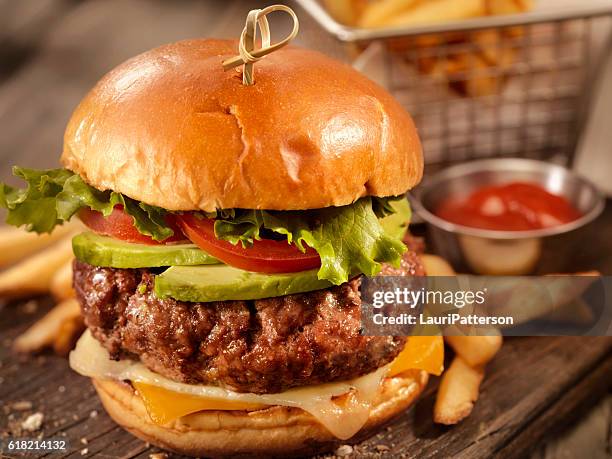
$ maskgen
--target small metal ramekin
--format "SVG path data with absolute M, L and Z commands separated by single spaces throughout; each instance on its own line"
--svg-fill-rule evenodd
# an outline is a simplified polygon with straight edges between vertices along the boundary
M 596 218 L 603 210 L 605 203 L 603 195 L 592 183 L 561 166 L 541 161 L 516 158 L 505 158 L 474 161 L 450 167 L 426 179 L 411 195 L 411 202 L 419 216 L 428 223 L 429 236 L 436 252 L 449 261 L 459 271 L 472 271 L 480 274 L 519 275 L 533 272 L 541 256 L 543 239 L 566 234 L 582 227 Z M 446 197 L 463 198 L 482 186 L 508 183 L 513 181 L 530 182 L 541 186 L 551 193 L 565 197 L 582 215 L 572 222 L 543 229 L 519 231 L 500 231 L 474 228 L 456 224 L 440 218 L 433 212 Z

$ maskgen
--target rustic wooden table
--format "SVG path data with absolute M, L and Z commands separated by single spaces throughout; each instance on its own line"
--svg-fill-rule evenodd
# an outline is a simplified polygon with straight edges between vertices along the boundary
M 203 36 L 236 37 L 240 32 L 245 14 L 250 8 L 270 3 L 239 0 L 216 1 L 110 0 L 0 0 L 0 180 L 12 182 L 10 168 L 12 164 L 35 167 L 55 167 L 61 148 L 63 128 L 72 110 L 88 89 L 108 70 L 128 57 L 160 44 L 184 38 Z M 355 451 L 357 456 L 460 457 L 521 457 L 537 451 L 545 440 L 557 435 L 563 427 L 579 417 L 608 391 L 612 374 L 611 340 L 606 338 L 518 338 L 508 340 L 500 354 L 489 368 L 480 399 L 472 416 L 457 427 L 447 428 L 433 425 L 431 418 L 436 380 L 414 409 L 404 414 L 379 435 L 359 445 Z M 147 457 L 156 450 L 121 430 L 104 413 L 88 380 L 70 372 L 66 360 L 47 354 L 29 359 L 13 355 L 9 350 L 11 341 L 51 305 L 49 298 L 38 298 L 35 302 L 1 304 L 0 310 L 0 431 L 5 438 L 28 412 L 39 411 L 45 415 L 40 436 L 67 438 L 70 442 L 70 456 L 83 456 L 116 458 Z M 548 256 L 566 256 L 571 270 L 597 269 L 607 274 L 612 274 L 612 206 L 609 202 L 605 214 L 569 247 L 565 245 L 551 249 Z M 337 54 L 338 48 L 302 13 L 301 44 Z M 587 449 L 568 450 L 563 444 L 548 450 L 570 457 L 581 452 L 606 453 L 606 436 L 600 439 L 587 432 Z M 31 411 L 17 411 L 13 403 L 26 400 L 32 403 Z M 610 426 L 609 409 L 600 403 L 601 416 L 608 416 L 606 428 Z

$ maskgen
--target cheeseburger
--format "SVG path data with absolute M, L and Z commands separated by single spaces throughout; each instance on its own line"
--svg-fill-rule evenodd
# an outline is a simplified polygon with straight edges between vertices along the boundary
M 307 454 L 363 437 L 408 408 L 425 386 L 429 373 L 440 373 L 442 362 L 441 338 L 365 336 L 360 333 L 360 283 L 363 275 L 423 276 L 418 254 L 406 247 L 406 230 L 410 212 L 404 194 L 420 181 L 423 163 L 420 144 L 411 118 L 387 92 L 348 66 L 312 51 L 287 46 L 257 63 L 255 85 L 243 85 L 240 70 L 224 71 L 221 62 L 236 54 L 236 41 L 191 40 L 163 46 L 130 59 L 107 74 L 78 105 L 65 131 L 61 170 L 15 169 L 15 174 L 27 182 L 25 190 L 2 185 L 0 201 L 9 210 L 8 222 L 45 233 L 73 217 L 79 217 L 88 229 L 74 238 L 74 286 L 87 328 L 70 357 L 71 368 L 91 379 L 108 414 L 121 426 L 145 441 L 184 454 L 199 456 L 270 456 Z

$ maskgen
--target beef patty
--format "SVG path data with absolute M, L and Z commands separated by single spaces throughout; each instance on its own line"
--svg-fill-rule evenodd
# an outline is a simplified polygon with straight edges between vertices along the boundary
M 158 298 L 153 291 L 154 275 L 150 270 L 101 268 L 74 261 L 74 284 L 86 323 L 93 335 L 110 353 L 113 359 L 138 358 L 149 368 L 173 380 L 192 384 L 201 383 L 223 386 L 239 392 L 274 393 L 294 387 L 348 379 L 369 373 L 393 360 L 405 345 L 405 337 L 360 336 L 360 309 L 359 278 L 338 286 L 319 291 L 251 301 L 225 301 L 205 303 L 193 303 Z M 383 273 L 391 275 L 424 275 L 417 255 L 411 251 L 404 256 L 400 269 L 384 266 Z

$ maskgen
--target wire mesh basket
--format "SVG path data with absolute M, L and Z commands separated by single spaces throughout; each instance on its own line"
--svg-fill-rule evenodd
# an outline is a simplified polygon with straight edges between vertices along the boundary
M 352 49 L 360 51 L 354 65 L 385 86 L 411 113 L 419 130 L 429 171 L 450 163 L 479 158 L 507 156 L 551 160 L 567 165 L 571 164 L 589 105 L 590 90 L 598 76 L 602 53 L 609 50 L 609 31 L 612 24 L 612 6 L 558 11 L 550 13 L 535 12 L 506 16 L 492 16 L 451 23 L 406 29 L 359 29 L 338 24 L 316 0 L 299 0 L 300 4 L 329 32 Z

